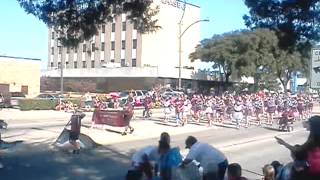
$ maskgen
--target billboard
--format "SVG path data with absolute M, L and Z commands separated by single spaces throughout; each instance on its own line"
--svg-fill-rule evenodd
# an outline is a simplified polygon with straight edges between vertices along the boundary
M 318 89 L 320 89 L 320 48 L 313 48 L 311 52 L 311 65 L 310 72 L 311 88 Z

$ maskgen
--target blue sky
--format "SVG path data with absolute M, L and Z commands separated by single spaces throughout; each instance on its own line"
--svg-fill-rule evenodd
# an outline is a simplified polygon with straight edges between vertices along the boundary
M 1 24 L 0 33 L 0 55 L 18 56 L 42 59 L 42 69 L 45 69 L 47 60 L 48 42 L 48 33 L 46 25 L 33 16 L 31 15 L 27 15 L 19 5 L 16 0 L 0 0 L 0 20 Z M 188 0 L 186 1 L 201 6 L 201 18 L 203 19 L 210 18 L 210 23 L 201 23 L 201 39 L 212 37 L 215 34 L 219 34 L 239 29 L 245 28 L 242 18 L 248 11 L 242 0 Z

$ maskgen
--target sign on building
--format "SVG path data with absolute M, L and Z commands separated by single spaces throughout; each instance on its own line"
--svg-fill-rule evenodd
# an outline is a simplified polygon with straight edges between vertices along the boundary
M 310 72 L 311 88 L 318 89 L 320 89 L 320 48 L 313 48 L 311 52 L 311 65 Z

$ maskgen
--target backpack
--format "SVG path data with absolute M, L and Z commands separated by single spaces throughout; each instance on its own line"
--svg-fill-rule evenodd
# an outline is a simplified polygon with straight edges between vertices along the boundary
M 313 149 L 309 152 L 308 151 L 307 161 L 309 165 L 308 172 L 312 174 L 320 174 L 320 148 L 318 147 Z

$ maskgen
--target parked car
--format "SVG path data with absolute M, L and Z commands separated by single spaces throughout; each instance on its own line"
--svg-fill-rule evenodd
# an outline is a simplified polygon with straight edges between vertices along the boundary
M 2 94 L 0 92 L 0 108 L 4 108 L 5 106 L 4 102 L 4 98 Z
M 149 91 L 143 90 L 134 90 L 130 91 L 122 91 L 119 93 L 120 101 L 120 102 L 124 102 L 128 97 L 131 91 L 133 94 L 133 95 L 135 102 L 135 106 L 141 106 L 143 105 L 143 101 L 145 97 L 148 92 Z
M 19 100 L 24 99 L 26 98 L 25 94 L 21 92 L 11 92 L 10 95 L 10 107 L 14 107 L 15 108 L 19 107 Z
M 64 96 L 57 94 L 41 94 L 36 97 L 35 98 L 35 99 L 50 100 L 56 100 L 63 99 L 61 100 L 65 99 Z

